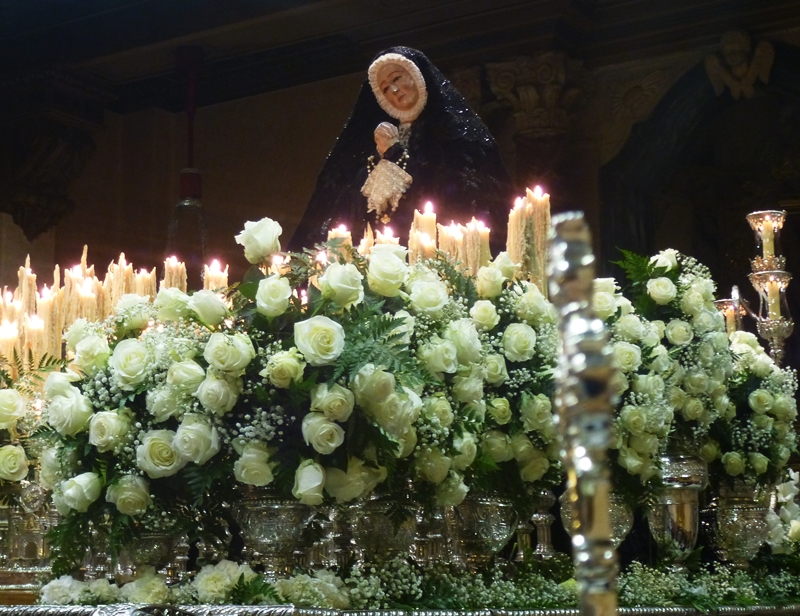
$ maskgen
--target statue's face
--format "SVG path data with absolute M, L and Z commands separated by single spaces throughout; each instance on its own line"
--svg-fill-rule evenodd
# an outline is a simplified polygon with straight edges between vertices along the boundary
M 419 91 L 415 82 L 407 70 L 402 66 L 395 64 L 386 64 L 380 68 L 377 74 L 378 83 L 382 92 L 391 105 L 401 111 L 407 111 L 413 108 L 419 99 Z

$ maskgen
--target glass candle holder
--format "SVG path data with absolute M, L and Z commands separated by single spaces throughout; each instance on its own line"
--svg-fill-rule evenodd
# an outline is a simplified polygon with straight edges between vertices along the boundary
M 786 294 L 786 289 L 792 277 L 790 273 L 780 270 L 755 272 L 749 275 L 752 284 L 759 294 L 760 299 L 759 318 L 763 320 L 777 321 L 782 320 L 791 320 Z
M 725 318 L 726 326 L 726 331 L 729 336 L 732 332 L 742 330 L 742 317 L 746 312 L 739 298 L 733 298 L 729 299 L 720 299 L 714 301 L 715 307 L 722 313 Z
M 754 272 L 759 272 L 781 270 L 785 269 L 785 259 L 782 255 L 780 244 L 780 233 L 786 217 L 786 211 L 772 210 L 767 210 L 749 213 L 746 217 L 755 234 L 756 250 L 760 254 L 750 261 Z

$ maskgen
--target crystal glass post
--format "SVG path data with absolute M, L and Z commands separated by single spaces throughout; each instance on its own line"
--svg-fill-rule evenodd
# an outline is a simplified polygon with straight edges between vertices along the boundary
M 611 484 L 607 453 L 611 437 L 611 413 L 614 396 L 610 385 L 614 370 L 603 321 L 594 316 L 591 306 L 594 265 L 590 234 L 582 213 L 564 213 L 553 218 L 551 231 L 550 260 L 548 267 L 550 296 L 559 313 L 559 327 L 562 345 L 556 376 L 556 409 L 562 445 L 561 455 L 567 472 L 568 488 L 575 496 L 574 506 L 578 515 L 574 517 L 572 540 L 581 615 L 586 616 L 611 616 L 616 614 L 617 603 L 616 590 L 617 558 L 611 537 L 610 502 Z

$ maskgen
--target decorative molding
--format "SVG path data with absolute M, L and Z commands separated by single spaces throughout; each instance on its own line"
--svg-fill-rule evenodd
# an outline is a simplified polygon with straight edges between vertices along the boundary
M 705 59 L 706 71 L 718 97 L 728 87 L 733 98 L 737 101 L 741 96 L 752 98 L 755 94 L 755 83 L 759 80 L 765 84 L 769 82 L 769 78 L 775 55 L 774 47 L 768 41 L 761 41 L 752 49 L 750 37 L 745 31 L 734 30 L 725 33 L 720 40 L 720 54 L 709 54 Z
M 582 68 L 582 62 L 570 60 L 563 52 L 549 52 L 533 57 L 520 57 L 512 61 L 487 64 L 487 71 L 490 88 L 497 98 L 511 106 L 516 123 L 515 139 L 533 139 L 561 136 L 567 132 L 574 108 L 581 95 L 578 78 Z

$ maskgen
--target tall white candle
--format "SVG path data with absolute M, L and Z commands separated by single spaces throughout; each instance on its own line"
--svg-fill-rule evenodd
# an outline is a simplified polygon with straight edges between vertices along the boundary
M 780 285 L 778 281 L 770 279 L 767 283 L 768 315 L 769 320 L 777 320 L 781 318 L 780 299 Z
M 766 259 L 775 255 L 774 238 L 774 223 L 770 218 L 766 217 L 763 222 L 762 227 L 762 233 L 763 257 Z

